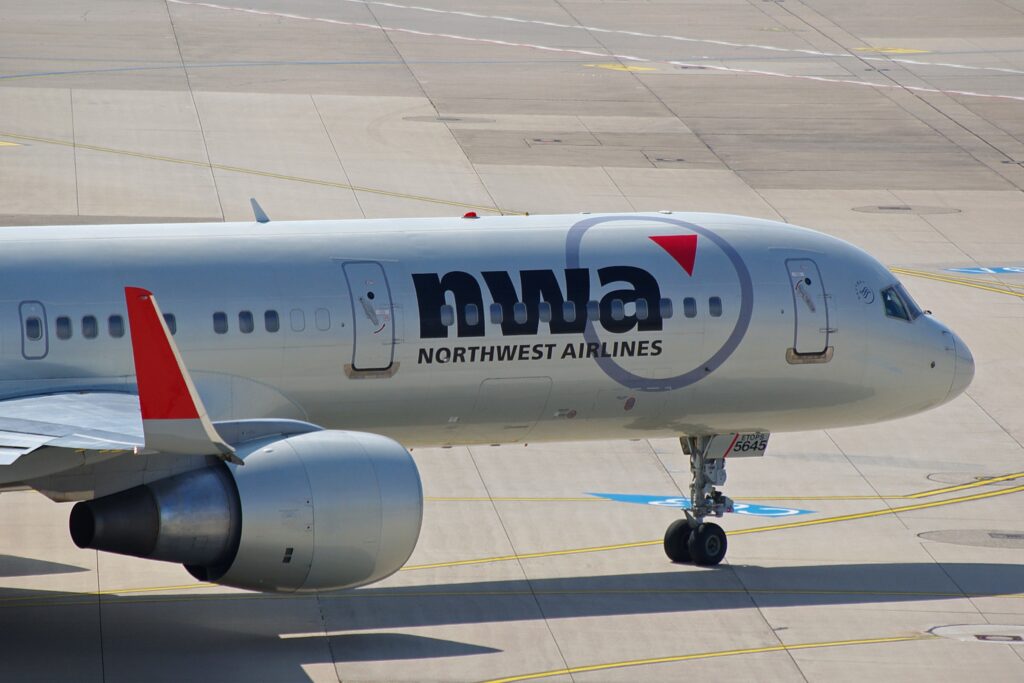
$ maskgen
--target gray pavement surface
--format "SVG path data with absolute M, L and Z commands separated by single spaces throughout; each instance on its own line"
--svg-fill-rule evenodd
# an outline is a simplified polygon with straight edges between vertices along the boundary
M 30 491 L 0 494 L 0 680 L 151 681 L 486 680 L 541 674 L 541 680 L 1007 681 L 1024 679 L 1024 523 L 1024 479 L 978 480 L 1024 473 L 1024 274 L 955 274 L 946 268 L 1024 265 L 1024 3 L 1020 0 L 724 0 L 717 2 L 464 1 L 222 0 L 217 4 L 151 1 L 0 1 L 0 223 L 20 224 L 249 219 L 251 195 L 276 219 L 459 215 L 464 211 L 547 212 L 657 210 L 723 211 L 792 221 L 851 240 L 894 268 L 920 302 L 963 335 L 977 358 L 977 377 L 966 395 L 930 414 L 872 427 L 774 436 L 765 459 L 733 462 L 727 492 L 738 500 L 768 497 L 777 504 L 815 509 L 811 526 L 774 528 L 786 521 L 731 517 L 728 562 L 715 569 L 671 565 L 659 545 L 673 511 L 582 499 L 588 490 L 675 495 L 688 487 L 688 466 L 671 440 L 416 450 L 429 500 L 422 539 L 407 568 L 385 582 L 355 591 L 311 597 L 266 596 L 195 584 L 181 567 L 77 550 L 65 531 L 68 509 Z M 975 625 L 983 639 L 934 637 L 931 628 Z

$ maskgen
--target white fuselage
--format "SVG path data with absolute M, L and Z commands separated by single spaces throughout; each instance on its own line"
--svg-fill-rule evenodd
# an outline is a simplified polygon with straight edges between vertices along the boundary
M 969 351 L 948 329 L 927 315 L 910 320 L 887 315 L 881 293 L 897 281 L 878 261 L 843 241 L 790 225 L 729 215 L 667 214 L 595 215 L 206 224 L 5 228 L 0 234 L 0 398 L 69 390 L 135 391 L 130 337 L 124 332 L 124 286 L 140 286 L 155 293 L 165 314 L 172 314 L 176 342 L 213 420 L 272 417 L 304 419 L 326 427 L 382 433 L 410 446 L 662 436 L 813 429 L 865 423 L 909 415 L 942 403 L 963 390 L 973 373 Z

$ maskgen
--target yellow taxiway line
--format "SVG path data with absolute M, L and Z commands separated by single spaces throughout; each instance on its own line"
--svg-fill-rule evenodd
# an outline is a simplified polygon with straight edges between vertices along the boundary
M 64 140 L 17 134 L 8 132 L 0 131 L 0 137 L 29 141 L 158 161 L 238 173 L 353 191 L 359 193 L 365 193 L 450 206 L 505 215 L 524 215 L 524 212 L 439 198 L 374 188 L 318 179 L 284 174 L 216 163 L 199 161 L 80 143 Z
M 971 482 L 908 494 L 890 495 L 853 495 L 791 496 L 737 496 L 744 501 L 845 501 L 878 500 L 895 500 L 918 499 L 960 491 L 1017 479 L 1024 477 L 1024 471 L 992 477 L 988 477 Z M 425 500 L 431 502 L 595 502 L 602 503 L 617 502 L 608 499 L 591 496 L 573 497 L 482 497 L 464 496 L 462 497 L 426 497 Z
M 729 534 L 733 536 L 767 532 L 793 528 L 808 527 L 896 514 L 997 497 L 1024 491 L 1024 485 L 1009 488 L 957 497 L 949 499 L 881 509 L 864 512 L 750 528 L 730 530 Z M 609 551 L 662 545 L 663 539 L 570 549 L 508 555 L 405 566 L 399 571 L 411 571 L 473 565 Z M 957 487 L 949 487 L 939 491 L 959 490 L 984 484 L 975 482 Z
M 963 286 L 1020 298 L 1024 298 L 1024 292 L 1020 292 L 1010 287 L 999 286 L 992 284 L 987 284 L 981 281 L 949 276 L 940 274 L 902 268 L 890 268 L 891 272 L 910 276 Z
M 276 594 L 245 592 L 207 594 L 173 594 L 168 592 L 221 587 L 213 584 L 200 583 L 187 585 L 146 587 L 138 589 L 120 589 L 86 592 L 63 592 L 50 594 L 7 597 L 0 596 L 0 609 L 9 608 L 47 606 L 68 606 L 88 604 L 100 596 L 119 596 L 131 599 L 128 604 L 145 604 L 205 600 L 293 600 L 298 599 L 351 600 L 412 598 L 521 597 L 545 596 L 549 597 L 651 595 L 673 596 L 690 595 L 735 595 L 853 597 L 937 599 L 977 599 L 992 598 L 1024 600 L 1024 593 L 966 593 L 962 592 L 814 589 L 738 588 L 719 587 L 675 588 L 538 589 L 534 588 L 477 590 L 432 590 L 413 587 L 389 589 L 385 591 L 366 590 L 311 594 Z
M 860 52 L 867 52 L 883 54 L 923 54 L 931 52 L 928 50 L 909 48 L 889 47 L 856 47 L 852 50 Z
M 888 515 L 996 497 L 1024 491 L 1024 485 L 969 495 L 943 500 L 810 520 L 734 530 L 729 534 L 738 535 L 775 531 L 784 529 L 835 523 Z M 81 598 L 165 592 L 220 587 L 209 583 L 114 589 L 86 592 L 64 592 L 44 596 L 34 595 L 11 597 L 0 596 L 0 607 L 81 604 Z M 531 553 L 515 554 L 405 566 L 400 571 L 409 571 L 486 564 L 508 561 L 543 558 L 655 546 L 662 544 L 662 539 L 627 543 Z M 1024 598 L 1024 594 L 956 594 L 826 590 L 821 591 L 736 589 L 736 592 L 841 595 L 852 594 L 933 597 L 1001 597 Z M 1024 472 L 1018 472 L 968 483 L 910 494 L 902 498 L 921 498 L 974 488 L 985 485 L 1024 477 Z M 262 594 L 238 593 L 210 595 L 210 599 L 282 599 L 297 597 L 290 595 L 277 596 Z M 670 593 L 677 592 L 727 592 L 731 589 L 652 589 L 648 592 Z M 192 596 L 146 596 L 146 602 L 167 600 L 196 599 Z M 438 596 L 446 594 L 426 591 L 408 592 L 390 594 L 397 598 L 406 595 Z M 337 595 L 321 594 L 320 598 L 367 597 L 371 594 L 346 593 Z M 470 595 L 515 594 L 515 592 L 489 591 Z M 596 594 L 624 591 L 592 591 Z M 570 593 L 573 591 L 557 591 L 552 594 Z
M 465 496 L 467 497 L 425 497 L 425 500 L 431 502 L 613 502 L 606 499 L 591 496 L 571 497 L 482 497 Z
M 486 683 L 514 683 L 520 681 L 533 680 L 562 675 L 569 675 L 639 666 L 765 653 L 782 652 L 824 648 L 931 640 L 939 637 L 931 635 L 918 634 L 914 635 L 829 641 L 736 649 L 643 659 L 628 660 L 616 662 L 572 667 L 487 680 Z

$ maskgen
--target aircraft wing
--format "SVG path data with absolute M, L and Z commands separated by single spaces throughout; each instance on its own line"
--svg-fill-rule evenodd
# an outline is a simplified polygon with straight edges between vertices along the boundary
M 142 454 L 210 455 L 241 465 L 232 447 L 228 445 L 211 423 L 152 294 L 144 289 L 128 287 L 125 292 L 139 395 L 101 392 L 84 392 L 37 395 L 0 401 L 0 484 L 80 466 L 100 458 L 129 453 Z
M 45 446 L 80 450 L 131 451 L 145 447 L 139 400 L 136 395 L 98 392 L 82 392 L 33 396 L 0 401 L 0 466 L 13 464 L 19 457 Z

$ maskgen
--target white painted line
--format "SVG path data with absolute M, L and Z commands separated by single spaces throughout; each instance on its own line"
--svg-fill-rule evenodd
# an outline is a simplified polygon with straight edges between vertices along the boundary
M 616 59 L 623 61 L 666 64 L 676 66 L 723 72 L 858 86 L 879 89 L 901 90 L 924 93 L 1024 101 L 1024 96 L 1004 95 L 961 90 L 949 90 L 926 87 L 835 78 L 792 74 L 762 70 L 746 69 L 701 63 L 693 63 L 661 60 L 568 48 L 561 48 L 530 43 L 523 43 L 453 34 L 429 32 L 405 28 L 382 26 L 382 25 L 325 18 L 311 17 L 185 0 L 167 0 L 168 3 L 269 16 L 332 24 L 386 32 L 399 33 L 510 47 L 517 47 L 543 51 Z M 349 2 L 365 2 L 365 0 L 345 0 Z

